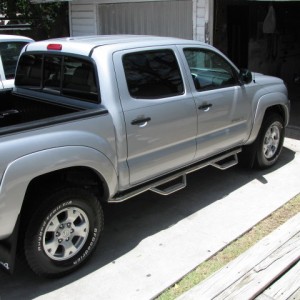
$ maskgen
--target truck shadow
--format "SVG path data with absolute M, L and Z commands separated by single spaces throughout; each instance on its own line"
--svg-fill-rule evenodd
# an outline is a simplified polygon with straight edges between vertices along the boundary
M 0 272 L 0 299 L 31 299 L 48 293 L 80 279 L 95 271 L 101 272 L 101 267 L 113 263 L 117 259 L 134 249 L 144 239 L 170 227 L 187 217 L 220 199 L 222 199 L 232 192 L 253 180 L 258 180 L 264 184 L 268 183 L 264 176 L 281 168 L 293 160 L 296 152 L 284 147 L 279 163 L 272 168 L 264 171 L 248 170 L 238 166 L 224 172 L 210 167 L 203 169 L 188 176 L 188 185 L 185 189 L 167 197 L 162 196 L 149 192 L 136 197 L 124 203 L 105 206 L 105 218 L 106 223 L 104 233 L 96 251 L 86 265 L 71 275 L 55 280 L 48 280 L 40 278 L 34 275 L 24 262 L 18 260 L 16 271 L 12 276 Z

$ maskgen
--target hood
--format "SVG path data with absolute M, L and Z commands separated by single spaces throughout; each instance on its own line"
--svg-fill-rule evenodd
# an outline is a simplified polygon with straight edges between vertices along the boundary
M 284 83 L 282 79 L 277 77 L 266 75 L 260 73 L 252 72 L 252 77 L 255 83 L 262 84 L 280 84 Z

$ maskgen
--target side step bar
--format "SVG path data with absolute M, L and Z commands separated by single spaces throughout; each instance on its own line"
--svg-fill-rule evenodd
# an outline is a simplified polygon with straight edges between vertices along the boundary
M 225 159 L 223 159 L 211 164 L 212 166 L 217 168 L 221 170 L 225 170 L 237 164 L 238 164 L 238 160 L 237 153 Z
M 150 188 L 149 190 L 158 194 L 166 196 L 178 191 L 186 187 L 187 183 L 186 176 L 186 174 L 185 174 L 177 178 L 182 180 L 180 181 L 182 182 L 174 183 L 172 182 L 177 180 L 175 178 L 173 181 L 167 182 L 171 184 L 172 185 L 165 187 L 166 184 Z
M 211 159 L 199 162 L 184 169 L 178 170 L 178 171 L 166 176 L 149 182 L 144 185 L 141 185 L 129 190 L 122 193 L 118 193 L 107 202 L 112 203 L 118 203 L 122 202 L 142 193 L 150 190 L 161 195 L 169 195 L 186 187 L 187 184 L 186 175 L 190 173 L 194 172 L 207 166 L 212 166 L 217 168 L 221 170 L 225 170 L 237 164 L 238 160 L 237 154 L 243 150 L 240 148 L 233 150 L 214 157 Z

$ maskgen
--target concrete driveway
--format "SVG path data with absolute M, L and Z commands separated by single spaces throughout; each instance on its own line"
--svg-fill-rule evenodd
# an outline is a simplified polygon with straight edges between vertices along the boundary
M 154 297 L 209 257 L 246 231 L 262 219 L 300 192 L 300 140 L 286 139 L 284 148 L 280 161 L 274 168 L 264 171 L 248 171 L 237 166 L 224 172 L 210 167 L 188 176 L 188 188 L 168 197 L 163 197 L 149 192 L 122 204 L 106 207 L 106 227 L 102 240 L 92 258 L 85 266 L 74 274 L 58 280 L 45 280 L 37 277 L 20 261 L 16 272 L 12 277 L 0 272 L 0 299 L 30 299 L 37 298 L 44 299 L 150 299 Z

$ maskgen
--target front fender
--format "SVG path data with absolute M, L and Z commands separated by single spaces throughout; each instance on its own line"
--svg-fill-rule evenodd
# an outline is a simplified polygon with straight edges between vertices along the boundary
M 258 100 L 257 105 L 254 116 L 253 125 L 253 127 L 249 138 L 247 142 L 247 144 L 254 142 L 258 135 L 266 112 L 269 108 L 277 106 L 281 107 L 284 114 L 284 119 L 285 125 L 286 127 L 289 121 L 289 113 L 290 103 L 287 97 L 284 93 L 274 92 L 276 93 L 270 93 L 263 96 Z
M 62 147 L 54 148 L 37 152 L 21 157 L 10 163 L 6 169 L 1 182 L 0 191 L 0 240 L 7 238 L 12 234 L 19 215 L 28 185 L 33 179 L 41 175 L 55 171 L 71 167 L 88 167 L 94 170 L 101 175 L 103 179 L 107 184 L 109 196 L 113 195 L 116 191 L 117 187 L 117 174 L 110 160 L 102 153 L 92 148 L 81 146 L 68 146 Z

